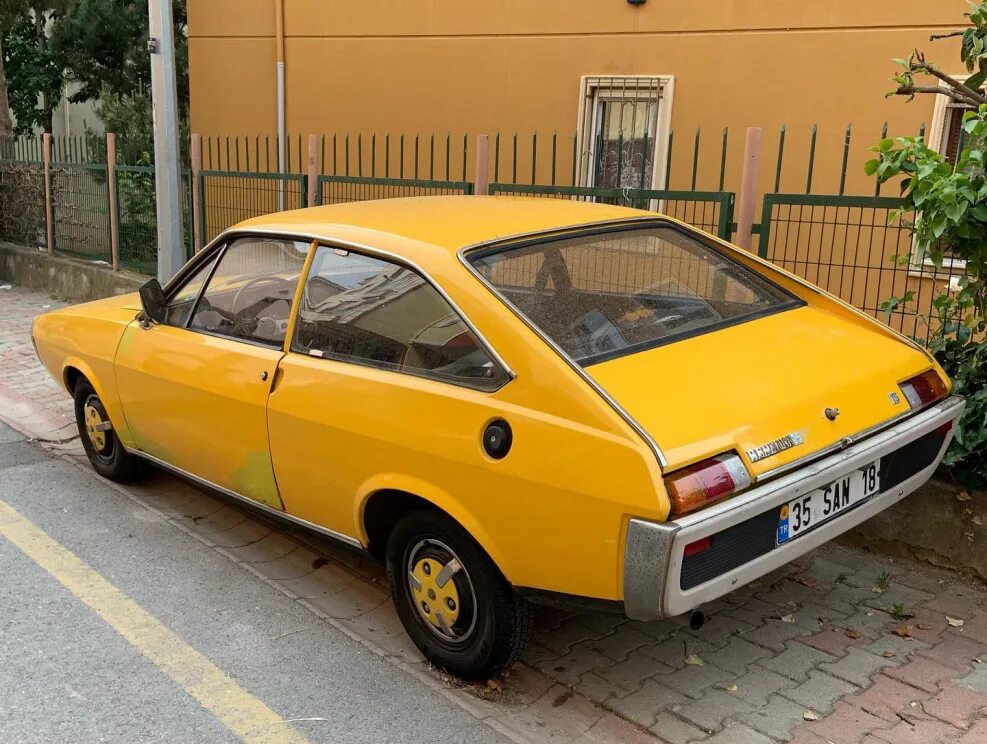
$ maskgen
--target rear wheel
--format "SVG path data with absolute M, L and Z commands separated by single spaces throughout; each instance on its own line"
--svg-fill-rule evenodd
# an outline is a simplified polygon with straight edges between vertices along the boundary
M 93 467 L 99 475 L 114 481 L 123 483 L 132 481 L 144 473 L 144 463 L 126 451 L 120 442 L 113 428 L 102 402 L 89 381 L 83 378 L 79 380 L 74 390 L 75 410 L 77 424 L 84 449 Z
M 526 602 L 518 596 L 490 558 L 469 534 L 455 521 L 435 510 L 420 510 L 404 515 L 393 531 L 387 544 L 387 568 L 390 591 L 402 623 L 415 644 L 431 662 L 465 679 L 486 679 L 497 675 L 521 653 L 527 640 L 530 626 L 530 610 Z

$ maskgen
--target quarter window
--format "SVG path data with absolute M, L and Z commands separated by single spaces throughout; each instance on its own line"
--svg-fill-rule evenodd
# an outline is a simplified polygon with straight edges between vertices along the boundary
M 177 290 L 169 302 L 164 323 L 171 326 L 185 327 L 188 321 L 196 301 L 203 287 L 209 276 L 216 259 L 216 255 L 205 261 L 201 267 Z
M 292 351 L 426 377 L 485 390 L 497 389 L 506 381 L 506 374 L 493 360 L 464 321 L 436 289 L 417 273 L 403 266 L 343 250 L 322 246 L 317 249 L 300 304 Z
M 296 286 L 309 248 L 309 243 L 267 238 L 247 237 L 233 240 L 222 253 L 215 270 L 194 311 L 189 328 L 239 339 L 276 346 L 283 345 Z

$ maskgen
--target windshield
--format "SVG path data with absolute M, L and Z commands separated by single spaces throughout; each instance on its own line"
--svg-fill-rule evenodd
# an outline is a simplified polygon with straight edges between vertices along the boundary
M 470 259 L 481 276 L 567 354 L 584 366 L 699 334 L 800 305 L 795 297 L 681 229 L 671 225 L 617 230 L 479 253 Z

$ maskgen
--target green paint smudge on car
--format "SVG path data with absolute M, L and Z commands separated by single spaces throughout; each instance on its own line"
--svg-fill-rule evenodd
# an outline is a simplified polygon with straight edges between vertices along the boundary
M 242 495 L 277 509 L 284 509 L 280 498 L 274 476 L 272 462 L 269 452 L 265 451 L 249 452 L 245 457 L 243 465 L 233 473 L 233 490 Z

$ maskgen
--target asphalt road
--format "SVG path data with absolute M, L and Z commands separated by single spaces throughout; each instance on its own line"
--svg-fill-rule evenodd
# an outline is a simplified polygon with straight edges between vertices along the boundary
M 103 482 L 60 459 L 54 459 L 0 423 L 0 742 L 218 742 L 242 740 L 300 742 L 499 742 L 492 729 L 367 650 L 213 550 L 187 536 Z

